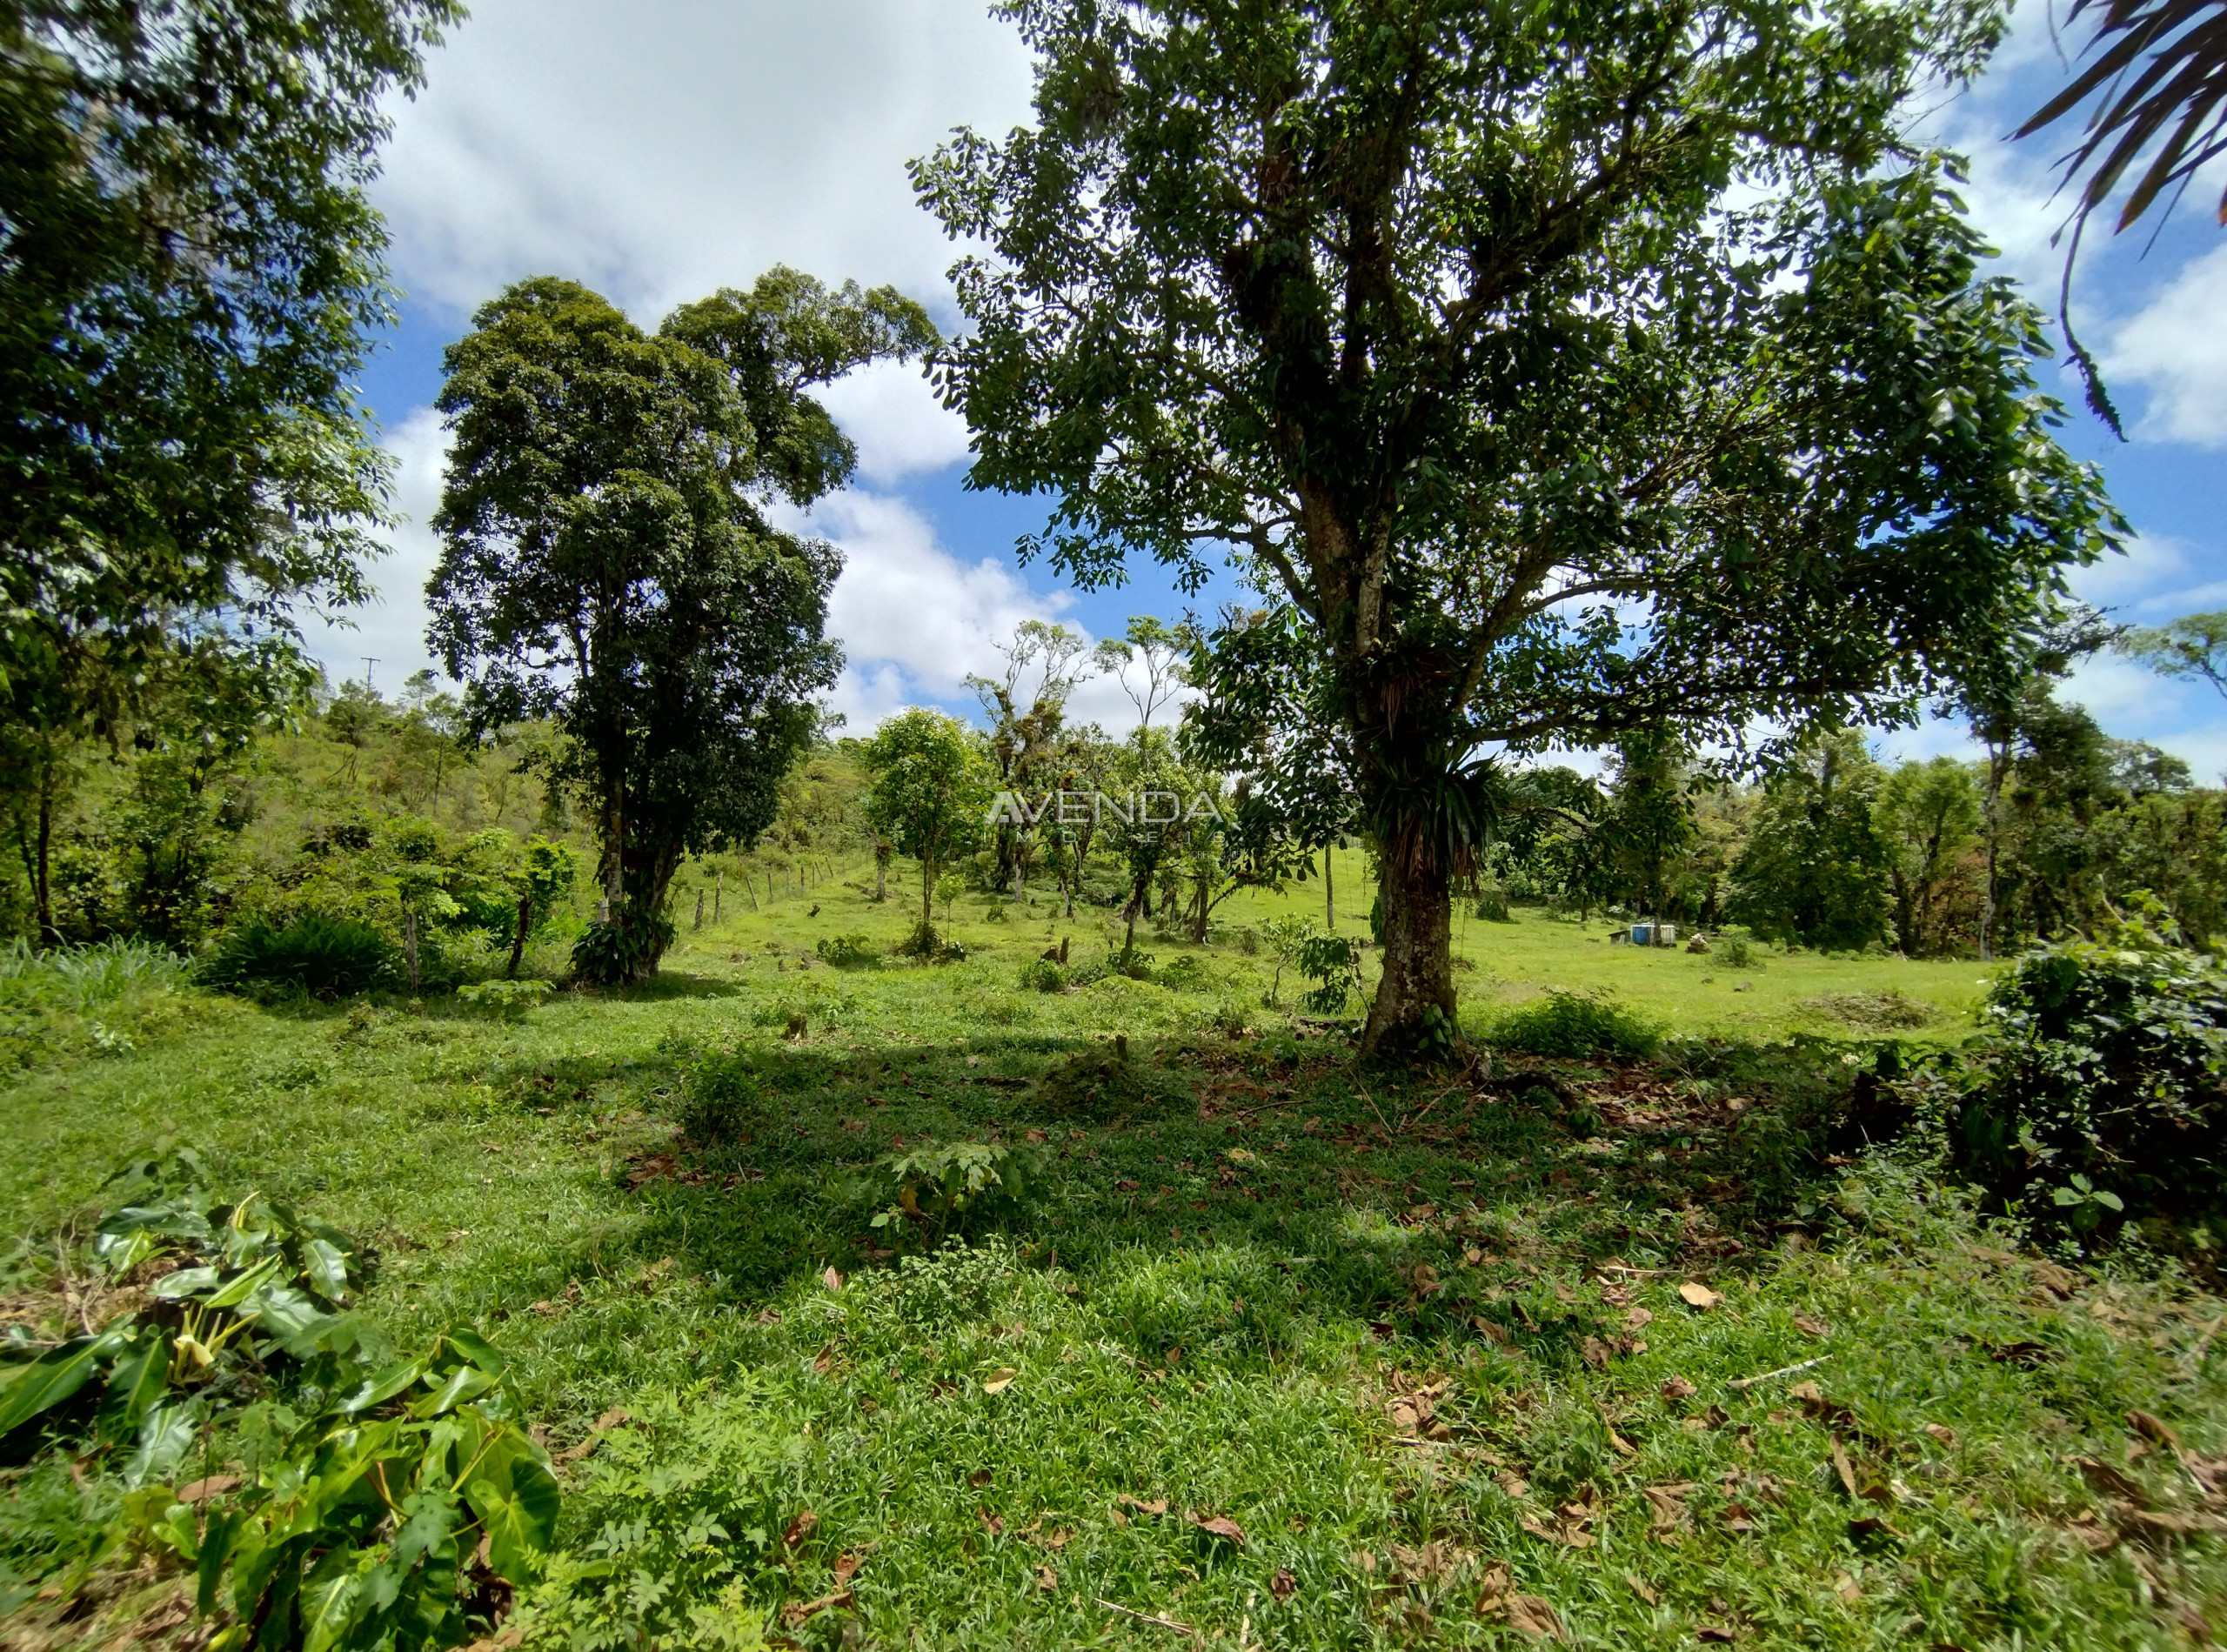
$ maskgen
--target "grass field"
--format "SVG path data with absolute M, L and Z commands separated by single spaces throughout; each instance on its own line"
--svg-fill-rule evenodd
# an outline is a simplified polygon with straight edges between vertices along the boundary
M 1102 918 L 985 920 L 979 897 L 957 904 L 962 965 L 837 971 L 813 955 L 823 936 L 903 933 L 905 878 L 874 907 L 857 871 L 757 913 L 730 883 L 721 926 L 689 931 L 659 983 L 629 993 L 563 993 L 516 1021 L 441 1000 L 285 1008 L 211 997 L 158 971 L 43 1009 L 64 1029 L 12 1085 L 0 1201 L 17 1247 L 0 1314 L 33 1334 L 54 1306 L 53 1249 L 119 1160 L 164 1136 L 191 1140 L 229 1190 L 258 1189 L 372 1241 L 383 1262 L 366 1305 L 405 1342 L 458 1318 L 490 1326 L 566 1477 L 565 1561 L 513 1622 L 531 1646 L 1521 1646 L 1545 1635 L 1590 1647 L 2177 1647 L 2227 1626 L 2216 1498 L 2227 1441 L 2215 1299 L 2133 1257 L 2088 1269 L 2030 1256 L 1929 1180 L 1922 1143 L 1869 1153 L 1837 1122 L 1867 1053 L 1786 1035 L 1877 1036 L 1815 1002 L 1896 994 L 1937 1012 L 1912 1038 L 1966 1037 L 1980 967 L 1770 954 L 1740 975 L 1707 958 L 1608 946 L 1606 923 L 1462 924 L 1464 1022 L 1552 987 L 1609 988 L 1678 1033 L 1721 1036 L 1645 1064 L 1560 1063 L 1528 1090 L 1506 1062 L 1406 1074 L 1356 1067 L 1348 1043 L 1261 1006 L 1272 960 L 1217 946 L 1178 987 L 1114 978 L 1069 993 L 1021 989 L 1022 966 L 1065 933 L 1077 958 L 1103 951 Z M 192 1642 L 175 1608 L 191 1582 L 149 1568 L 68 1599 L 37 1592 L 115 1495 L 54 1455 L 0 1480 L 0 1636 L 23 1648 Z M 963 1244 L 891 1254 L 886 1154 L 968 1138 L 1036 1160 L 1032 1195 Z M 719 1130 L 700 1123 L 708 1079 L 748 1073 Z M 2133 1412 L 2177 1429 L 2181 1455 L 2130 1428 Z

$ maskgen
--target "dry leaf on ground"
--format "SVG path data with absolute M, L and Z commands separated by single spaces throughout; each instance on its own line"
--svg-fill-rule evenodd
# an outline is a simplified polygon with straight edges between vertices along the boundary
M 1019 1374 L 1016 1369 L 1010 1368 L 1002 1368 L 983 1381 L 982 1388 L 986 1394 L 994 1395 L 1001 1393 L 1011 1385 Z
M 1279 1601 L 1289 1599 L 1296 1591 L 1296 1580 L 1291 1570 L 1287 1568 L 1279 1568 L 1271 1579 L 1270 1588 L 1273 1596 Z
M 1830 1328 L 1829 1323 L 1806 1314 L 1796 1314 L 1792 1316 L 1796 1328 L 1805 1334 L 1816 1338 L 1825 1338 L 1830 1335 Z
M 818 1525 L 818 1517 L 813 1510 L 806 1508 L 792 1520 L 783 1533 L 782 1542 L 786 1548 L 794 1549 Z
M 1539 1597 L 1529 1595 L 1514 1595 L 1508 1600 L 1507 1611 L 1510 1627 L 1528 1640 L 1562 1639 L 1563 1632 L 1559 1618 L 1551 1605 Z
M 1922 1431 L 1944 1447 L 1954 1448 L 1958 1441 L 1954 1430 L 1939 1423 L 1926 1423 Z
M 180 1503 L 193 1504 L 235 1489 L 243 1482 L 237 1475 L 218 1475 L 193 1481 L 180 1488 L 175 1498 Z
M 1187 1516 L 1189 1522 L 1202 1531 L 1232 1542 L 1241 1549 L 1246 1541 L 1241 1528 L 1233 1521 L 1225 1516 L 1207 1516 L 1193 1510 Z
M 1694 1384 L 1681 1374 L 1674 1374 L 1662 1381 L 1660 1391 L 1665 1401 L 1678 1401 L 1692 1397 L 1697 1391 Z
M 850 1551 L 839 1557 L 833 1567 L 835 1582 L 839 1588 L 847 1585 L 863 1563 L 865 1555 L 863 1551 Z
M 792 1604 L 783 1609 L 782 1619 L 786 1627 L 794 1629 L 825 1610 L 849 1607 L 853 1599 L 852 1590 L 846 1588 L 810 1602 Z
M 830 1291 L 839 1292 L 843 1288 L 844 1277 L 834 1267 L 830 1266 L 825 1271 L 822 1276 L 822 1281 Z
M 1059 1580 L 1056 1573 L 1048 1566 L 1040 1566 L 1035 1573 L 1039 1588 L 1047 1592 L 1055 1592 L 1059 1586 Z
M 1689 1281 L 1680 1286 L 1678 1294 L 1682 1300 L 1694 1308 L 1704 1309 L 1712 1308 L 1721 1303 L 1723 1299 L 1721 1294 L 1697 1281 Z

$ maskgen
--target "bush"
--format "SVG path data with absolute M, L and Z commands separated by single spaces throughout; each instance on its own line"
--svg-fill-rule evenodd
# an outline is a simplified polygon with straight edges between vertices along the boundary
M 514 980 L 491 980 L 461 987 L 456 994 L 460 1001 L 487 1011 L 505 1020 L 520 1020 L 550 993 L 551 986 L 547 980 L 529 978 Z
M 893 1194 L 893 1202 L 873 1219 L 873 1227 L 890 1235 L 913 1239 L 930 1248 L 967 1224 L 997 1220 L 1017 1212 L 1027 1200 L 1030 1164 L 1026 1157 L 1004 1146 L 962 1140 L 947 1144 L 926 1144 L 883 1158 L 878 1165 Z
M 1032 961 L 1020 971 L 1018 983 L 1021 989 L 1052 993 L 1062 991 L 1069 984 L 1067 968 L 1049 959 L 1039 959 Z
M 1336 1016 L 1344 1013 L 1350 1000 L 1361 992 L 1361 949 L 1357 940 L 1332 934 L 1309 933 L 1297 943 L 1295 962 L 1300 973 L 1316 984 L 1299 1000 L 1301 1009 L 1314 1016 Z
M 882 959 L 881 949 L 863 934 L 849 934 L 821 939 L 816 943 L 815 951 L 819 957 L 832 966 L 845 969 L 868 969 L 879 967 Z
M 641 978 L 651 960 L 670 948 L 679 932 L 671 920 L 660 916 L 650 920 L 629 925 L 602 921 L 589 925 L 572 946 L 571 959 L 572 971 L 581 980 L 596 985 L 624 985 Z
M 294 988 L 328 1000 L 358 994 L 393 978 L 395 951 L 383 935 L 366 923 L 308 914 L 279 928 L 259 918 L 251 919 L 226 933 L 205 967 L 204 978 L 211 985 L 234 989 L 258 986 Z
M 1160 981 L 1162 986 L 1194 991 L 1206 985 L 1211 978 L 1204 960 L 1195 953 L 1187 953 L 1179 956 L 1160 972 Z
M 2192 1216 L 2213 1213 L 2227 1200 L 2227 970 L 2217 959 L 2184 951 L 2139 920 L 2116 927 L 2102 943 L 2072 941 L 2031 951 L 1996 981 L 1985 1014 L 1992 1038 L 1952 1075 L 1945 1124 L 1954 1163 L 2007 1205 L 2047 1223 L 2089 1232 L 2127 1212 Z
M 1506 923 L 1514 921 L 1507 891 L 1496 886 L 1487 886 L 1481 890 L 1473 910 L 1473 915 L 1479 920 Z
M 763 1116 L 766 1106 L 764 1083 L 749 1056 L 715 1051 L 698 1060 L 685 1071 L 682 1104 L 677 1120 L 685 1136 L 701 1146 L 715 1146 L 735 1139 Z
M 1662 1029 L 1607 994 L 1552 992 L 1542 999 L 1504 1013 L 1492 1030 L 1488 1040 L 1502 1049 L 1553 1058 L 1578 1059 L 1598 1056 L 1635 1060 L 1651 1055 L 1661 1047 Z

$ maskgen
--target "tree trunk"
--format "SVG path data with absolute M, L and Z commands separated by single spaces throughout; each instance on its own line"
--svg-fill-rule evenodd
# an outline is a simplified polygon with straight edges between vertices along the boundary
M 878 903 L 886 900 L 886 858 L 877 853 L 875 863 L 876 881 L 874 899 Z
M 1420 1042 L 1429 1011 L 1436 1010 L 1449 1032 L 1456 1021 L 1450 944 L 1450 875 L 1424 839 L 1421 826 L 1401 826 L 1385 846 L 1380 886 L 1382 957 L 1381 978 L 1363 1035 L 1362 1048 L 1367 1053 L 1402 1054 Z
M 1328 932 L 1334 934 L 1336 928 L 1334 905 L 1333 864 L 1334 845 L 1327 841 L 1324 846 L 1324 880 L 1326 897 L 1326 926 Z
M 931 857 L 923 856 L 921 862 L 922 895 L 922 925 L 924 933 L 933 929 L 933 898 L 935 873 L 934 862 Z
M 700 932 L 704 926 L 705 920 L 706 892 L 699 888 L 696 900 L 693 920 L 693 929 Z
M 513 942 L 506 972 L 506 979 L 515 980 L 521 966 L 523 949 L 529 934 L 533 902 L 531 896 L 522 896 L 519 900 Z
M 409 987 L 413 998 L 420 991 L 420 969 L 418 915 L 414 911 L 405 909 L 402 927 Z
M 724 873 L 722 869 L 716 872 L 712 899 L 712 920 L 715 926 L 720 923 L 723 898 Z
M 37 886 L 35 893 L 41 949 L 49 950 L 59 946 L 61 938 L 53 920 L 50 886 L 50 850 L 56 765 L 50 763 L 43 769 L 40 782 L 37 855 Z
M 1992 942 L 1997 890 L 1997 856 L 1999 839 L 1999 806 L 2008 748 L 2006 741 L 2000 757 L 1995 741 L 1988 741 L 1989 780 L 1984 808 L 1986 847 L 1985 873 L 1979 933 L 1979 956 L 1983 961 L 1993 960 Z

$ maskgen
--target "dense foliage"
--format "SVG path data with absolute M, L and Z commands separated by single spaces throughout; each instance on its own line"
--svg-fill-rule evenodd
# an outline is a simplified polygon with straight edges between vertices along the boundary
M 833 546 L 773 528 L 762 508 L 775 496 L 803 507 L 848 478 L 853 447 L 807 391 L 871 359 L 913 355 L 934 338 L 923 311 L 889 290 L 830 291 L 808 278 L 777 268 L 747 293 L 729 291 L 675 311 L 652 336 L 585 287 L 549 278 L 519 283 L 476 313 L 472 332 L 448 350 L 441 407 L 456 431 L 438 526 L 445 553 L 429 585 L 432 642 L 451 673 L 468 684 L 473 727 L 546 719 L 561 734 L 548 770 L 592 798 L 607 914 L 575 949 L 575 965 L 593 980 L 625 982 L 654 971 L 673 933 L 665 904 L 684 856 L 751 843 L 776 817 L 779 780 L 819 730 L 818 697 L 833 684 L 840 652 L 823 637 L 827 595 L 840 563 Z
M 2097 941 L 2071 940 L 2028 953 L 1997 980 L 1986 1013 L 1990 1039 L 1954 1080 L 1948 1125 L 1955 1162 L 2000 1199 L 2036 1219 L 2086 1231 L 2128 1213 L 2194 1221 L 2227 1210 L 2227 970 L 2216 957 L 2190 953 L 2154 926 L 2163 913 L 2151 902 L 2148 914 L 2110 926 Z

